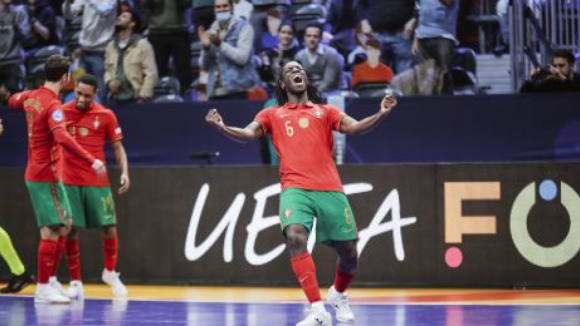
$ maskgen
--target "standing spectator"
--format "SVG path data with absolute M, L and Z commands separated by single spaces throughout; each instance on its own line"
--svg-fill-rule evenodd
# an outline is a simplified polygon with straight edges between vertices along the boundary
M 310 82 L 322 92 L 339 89 L 343 87 L 343 77 L 342 72 L 344 64 L 344 59 L 334 48 L 320 43 L 323 31 L 320 25 L 310 25 L 306 27 L 304 37 L 306 48 L 299 51 L 294 59 L 300 62 L 307 74 Z
M 99 80 L 99 96 L 101 99 L 105 98 L 104 75 L 105 71 L 104 64 L 104 57 L 106 46 L 112 39 L 114 33 L 117 11 L 117 0 L 64 0 L 62 8 L 64 18 L 71 20 L 82 13 L 82 24 L 79 41 L 82 51 L 80 63 L 88 73 L 93 75 Z
M 369 39 L 366 44 L 366 52 L 367 60 L 359 64 L 354 67 L 351 81 L 351 85 L 354 89 L 359 83 L 368 82 L 374 82 L 381 83 L 379 82 L 390 83 L 393 77 L 393 70 L 379 60 L 381 54 L 380 50 L 381 46 L 379 41 L 375 39 Z
M 22 78 L 21 63 L 23 58 L 22 47 L 22 40 L 30 34 L 30 27 L 27 14 L 23 7 L 13 5 L 11 0 L 0 0 L 0 91 L 0 103 L 5 103 L 10 95 L 20 90 L 20 86 Z
M 246 20 L 233 16 L 233 0 L 215 0 L 214 5 L 216 20 L 207 32 L 203 27 L 199 27 L 198 32 L 202 47 L 200 65 L 203 70 L 208 72 L 208 78 L 206 86 L 207 95 L 212 98 L 247 98 L 247 92 L 259 79 L 256 71 L 251 61 L 253 52 L 252 42 L 254 33 L 253 29 Z
M 270 86 L 275 87 L 277 76 L 279 76 L 280 70 L 287 62 L 294 60 L 295 56 L 299 50 L 298 42 L 295 38 L 295 33 L 291 22 L 284 22 L 279 26 L 278 33 L 278 44 L 275 48 L 262 52 L 260 56 L 262 60 L 262 64 L 259 68 L 260 78 Z
M 182 94 L 190 87 L 191 81 L 191 66 L 190 37 L 185 19 L 184 11 L 189 7 L 191 0 L 145 0 L 141 2 L 149 12 L 149 34 L 148 38 L 152 45 L 155 52 L 156 63 L 160 77 L 169 76 L 169 61 L 171 57 L 173 61 L 175 74 L 179 80 Z
M 509 0 L 499 0 L 496 5 L 496 16 L 497 14 L 500 30 L 501 38 L 499 43 L 494 49 L 494 54 L 499 55 L 509 52 L 510 32 L 510 18 L 508 12 Z
M 28 0 L 28 9 L 29 21 L 31 29 L 31 37 L 25 45 L 26 53 L 27 58 L 35 54 L 40 48 L 51 45 L 59 45 L 59 40 L 57 32 L 56 17 L 57 17 L 55 9 L 51 5 L 49 0 Z
M 150 43 L 139 35 L 134 32 L 139 32 L 142 25 L 140 15 L 134 10 L 130 10 L 121 13 L 117 20 L 115 37 L 106 49 L 105 58 L 106 65 L 105 80 L 110 99 L 118 103 L 131 103 L 137 101 L 145 101 L 151 99 L 153 95 L 153 89 L 158 81 L 158 75 L 155 60 L 154 51 Z
M 444 75 L 444 80 L 443 93 L 450 94 L 453 90 L 453 85 L 450 73 L 456 42 L 456 32 L 457 16 L 459 4 L 457 0 L 420 0 L 419 21 L 416 31 L 416 37 L 413 46 L 413 51 L 415 55 L 419 55 L 424 59 L 433 58 Z
M 362 31 L 365 34 L 373 33 L 375 37 L 381 42 L 382 48 L 382 61 L 394 69 L 397 74 L 411 68 L 413 63 L 412 44 L 412 35 L 415 24 L 415 1 L 411 0 L 360 0 L 357 8 Z
M 253 45 L 257 52 L 261 52 L 260 44 L 261 42 L 261 37 L 264 31 L 267 27 L 267 23 L 268 11 L 272 9 L 276 9 L 280 14 L 280 18 L 283 22 L 286 18 L 286 14 L 287 10 L 291 3 L 291 0 L 253 0 L 253 9 L 250 16 L 250 22 L 253 29 L 254 30 Z

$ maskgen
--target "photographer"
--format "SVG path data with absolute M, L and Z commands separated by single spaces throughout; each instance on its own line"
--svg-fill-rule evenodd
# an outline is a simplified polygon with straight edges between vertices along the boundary
M 568 50 L 558 50 L 553 53 L 552 65 L 542 68 L 534 68 L 531 73 L 530 80 L 527 80 L 521 87 L 520 92 L 525 93 L 552 92 L 569 92 L 580 91 L 580 75 L 574 71 L 575 58 L 573 53 Z

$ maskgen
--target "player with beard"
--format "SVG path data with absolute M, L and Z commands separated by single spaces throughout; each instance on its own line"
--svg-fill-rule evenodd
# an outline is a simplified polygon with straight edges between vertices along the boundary
M 115 272 L 118 253 L 118 240 L 114 202 L 108 176 L 95 177 L 90 171 L 90 166 L 85 162 L 73 157 L 69 151 L 64 150 L 63 154 L 69 165 L 69 169 L 64 171 L 63 180 L 70 202 L 72 214 L 72 227 L 65 244 L 65 248 L 71 279 L 70 286 L 65 293 L 69 298 L 82 299 L 84 295 L 80 266 L 80 253 L 78 241 L 78 228 L 102 228 L 105 267 L 102 274 L 102 280 L 111 287 L 115 297 L 123 297 L 127 295 L 127 290 L 119 278 L 119 273 Z M 119 194 L 123 194 L 128 190 L 130 185 L 127 156 L 122 142 L 123 136 L 115 115 L 112 111 L 93 101 L 98 91 L 98 81 L 93 75 L 84 75 L 78 79 L 75 89 L 75 99 L 62 107 L 65 113 L 67 130 L 76 140 L 80 145 L 100 160 L 105 161 L 105 141 L 109 141 L 113 149 L 116 160 L 121 170 Z
M 267 108 L 258 113 L 254 121 L 244 128 L 227 126 L 216 109 L 210 110 L 206 116 L 206 121 L 230 138 L 239 141 L 251 141 L 270 134 L 280 159 L 280 173 L 282 186 L 279 214 L 293 269 L 312 307 L 308 316 L 296 326 L 323 325 L 332 325 L 332 319 L 322 302 L 313 259 L 307 249 L 307 242 L 316 216 L 316 240 L 334 248 L 338 255 L 334 285 L 328 291 L 327 300 L 336 311 L 337 321 L 354 322 L 354 316 L 349 305 L 346 290 L 353 278 L 358 262 L 357 243 L 358 233 L 353 213 L 343 190 L 342 184 L 332 157 L 333 141 L 332 130 L 347 134 L 361 134 L 372 130 L 386 117 L 397 102 L 393 96 L 384 98 L 377 113 L 358 121 L 330 105 L 323 105 L 319 91 L 309 83 L 305 71 L 298 62 L 292 61 L 283 66 L 278 79 L 276 93 L 279 106 Z

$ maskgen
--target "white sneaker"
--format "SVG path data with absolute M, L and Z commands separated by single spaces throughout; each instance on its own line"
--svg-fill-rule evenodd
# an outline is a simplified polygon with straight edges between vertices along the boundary
M 123 297 L 127 296 L 128 292 L 126 288 L 119 278 L 119 273 L 113 271 L 109 271 L 105 269 L 104 269 L 102 274 L 102 278 L 103 282 L 109 285 L 112 289 L 113 295 L 117 297 Z
M 59 293 L 57 289 L 48 284 L 37 284 L 35 292 L 34 302 L 37 303 L 61 304 L 65 304 L 70 302 L 69 298 Z
M 56 276 L 51 276 L 50 278 L 49 276 L 49 281 L 48 285 L 56 290 L 60 294 L 64 296 L 66 296 L 66 292 L 64 288 L 60 282 L 58 280 Z
M 83 300 L 84 298 L 84 292 L 83 283 L 78 280 L 74 280 L 70 282 L 69 287 L 66 291 L 66 296 L 74 300 Z
M 327 297 L 327 302 L 335 309 L 336 315 L 336 319 L 341 322 L 354 322 L 355 317 L 349 305 L 348 296 L 346 292 L 342 293 L 338 292 L 332 285 L 328 290 Z
M 332 319 L 330 313 L 323 309 L 325 308 L 317 309 L 313 307 L 310 311 L 309 315 L 305 319 L 300 322 L 295 325 L 297 326 L 332 326 Z

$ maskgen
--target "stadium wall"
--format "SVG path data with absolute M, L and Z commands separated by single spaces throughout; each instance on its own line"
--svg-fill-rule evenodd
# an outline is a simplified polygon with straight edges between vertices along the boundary
M 361 286 L 553 287 L 578 287 L 580 236 L 580 169 L 574 163 L 527 163 L 491 164 L 434 164 L 342 166 L 340 172 L 359 227 L 360 266 L 355 284 Z M 127 283 L 271 285 L 296 285 L 284 246 L 277 215 L 279 188 L 277 170 L 271 167 L 222 167 L 141 167 L 131 169 L 132 188 L 128 194 L 116 198 L 120 241 L 119 270 Z M 34 271 L 38 235 L 23 178 L 23 170 L 19 168 L 0 168 L 0 223 L 11 235 L 27 266 Z M 102 268 L 102 248 L 98 230 L 82 232 L 81 250 L 82 270 L 87 281 L 98 282 Z M 318 244 L 313 251 L 321 284 L 328 285 L 332 282 L 335 256 L 328 248 Z M 68 280 L 63 261 L 59 273 L 62 280 Z M 9 271 L 1 264 L 0 275 L 7 278 Z M 113 180 L 117 181 L 118 171 L 113 170 Z

